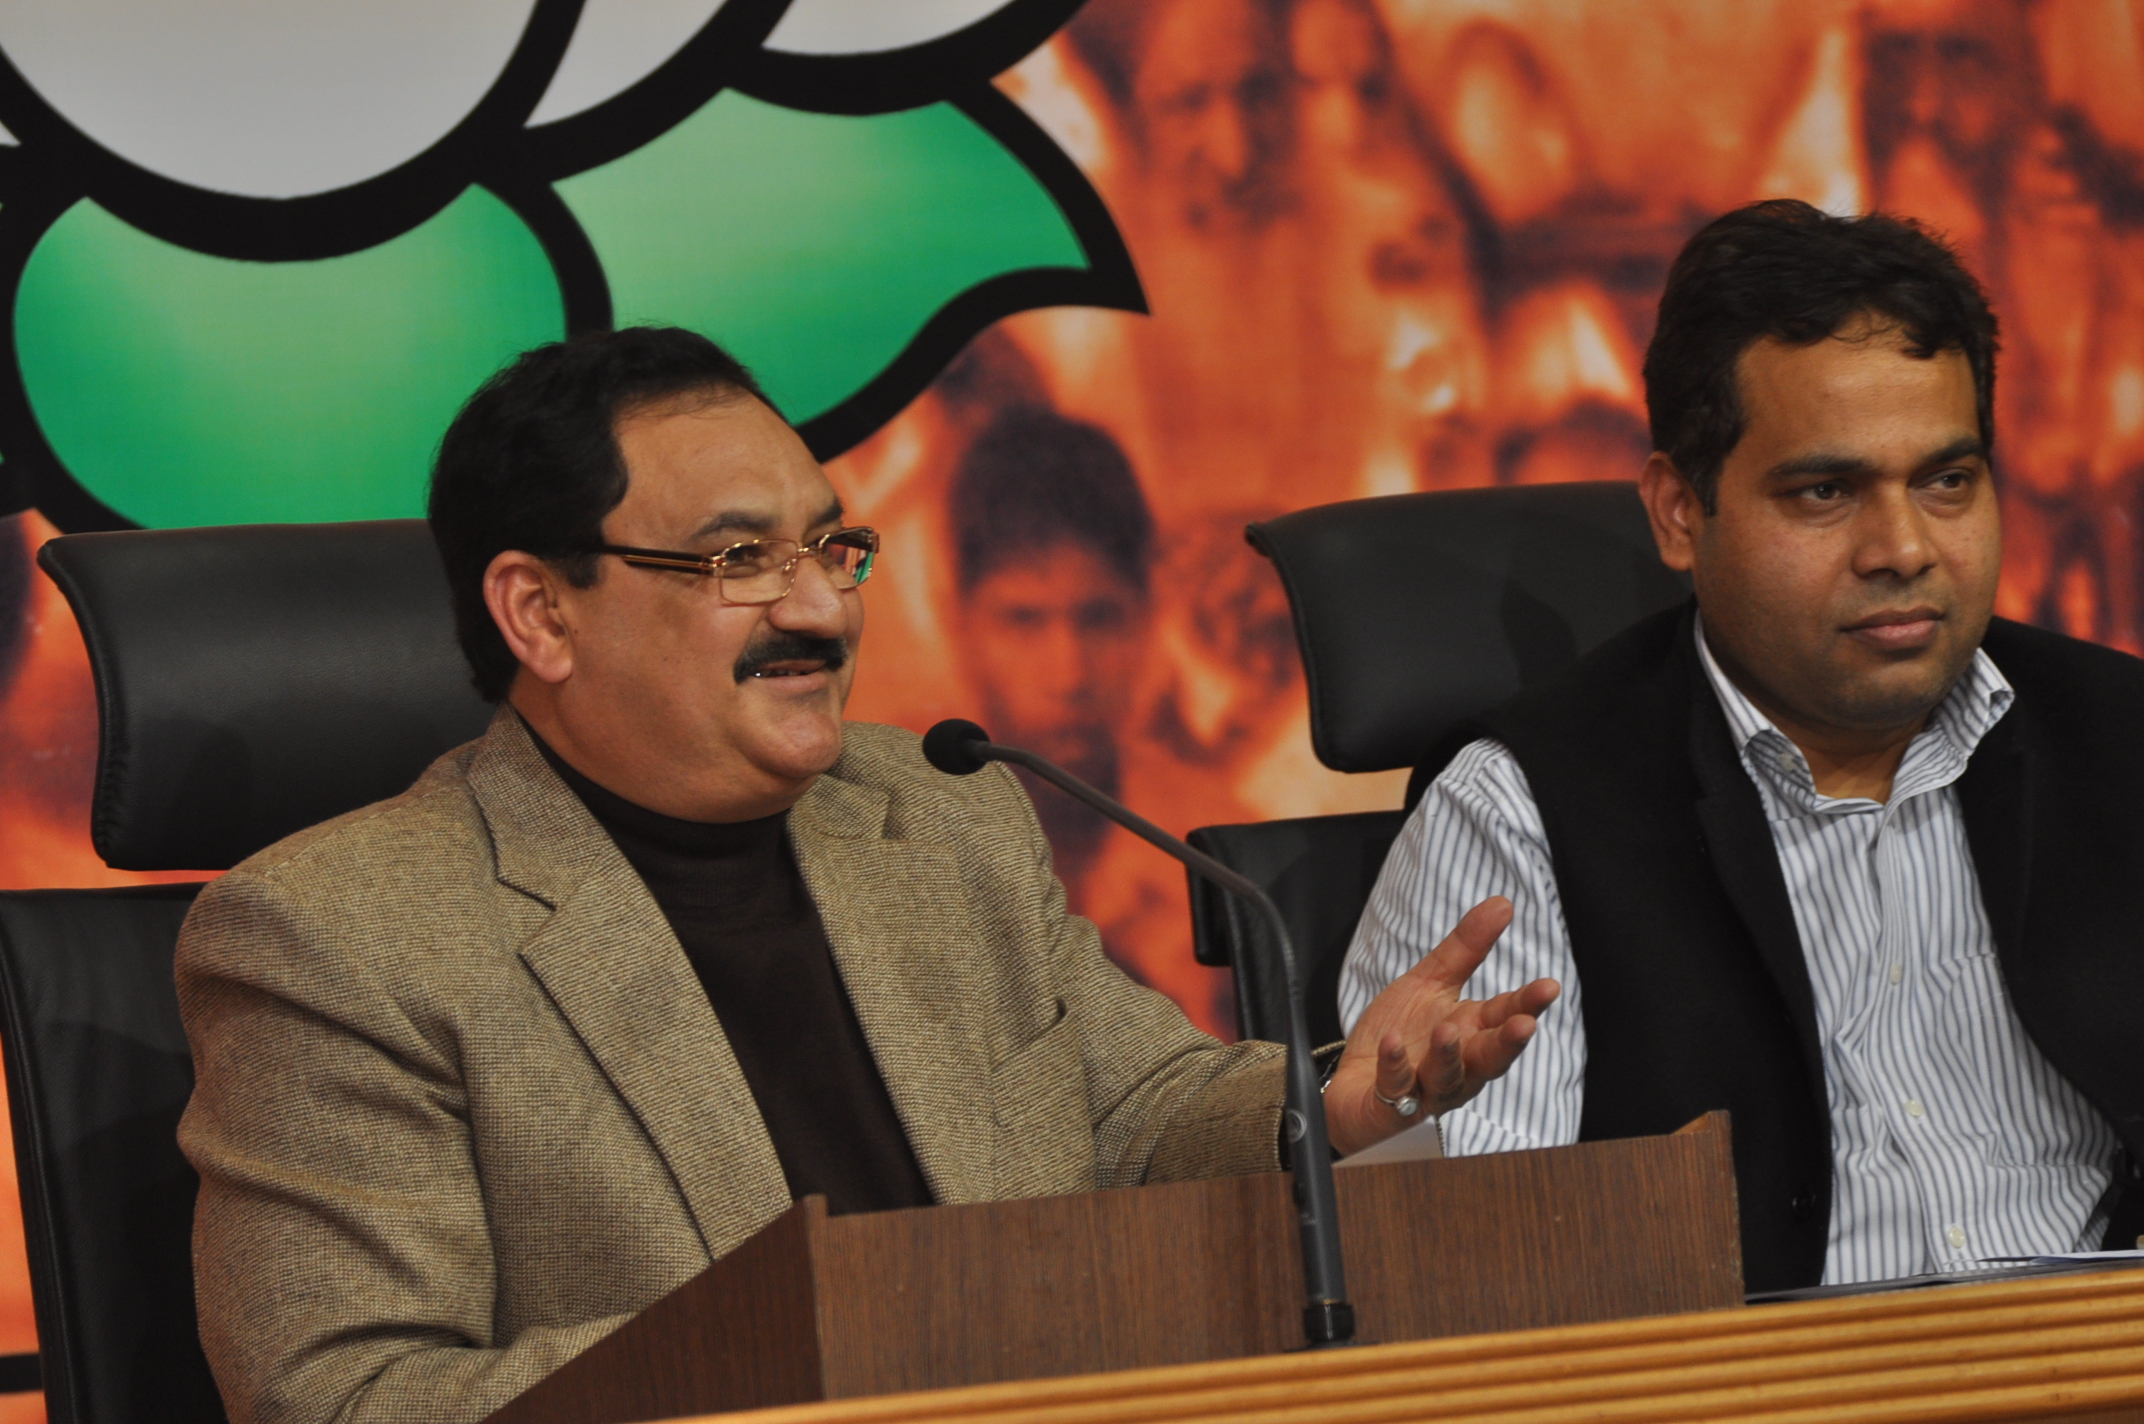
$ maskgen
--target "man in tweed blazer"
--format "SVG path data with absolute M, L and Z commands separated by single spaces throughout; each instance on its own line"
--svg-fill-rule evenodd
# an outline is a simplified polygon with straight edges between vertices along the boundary
M 777 816 L 834 966 L 931 1201 L 958 1203 L 1277 1169 L 1282 1088 L 1278 1047 L 1216 1044 L 1106 961 L 1092 925 L 1067 913 L 1031 805 L 1002 768 L 961 780 L 931 771 L 910 732 L 842 721 L 874 537 L 844 529 L 825 477 L 736 363 L 689 333 L 641 329 L 532 351 L 478 394 L 447 436 L 434 479 L 433 516 L 479 686 L 507 702 L 484 737 L 439 759 L 407 793 L 303 832 L 257 855 L 204 891 L 180 939 L 178 982 L 198 1077 L 180 1141 L 203 1178 L 194 1236 L 202 1339 L 234 1421 L 477 1421 L 740 1243 L 791 1205 L 784 1164 L 736 1049 L 746 1025 L 723 1023 L 673 923 L 588 800 L 608 792 L 678 821 L 717 824 Z M 1457 992 L 1503 921 L 1494 908 L 1472 915 L 1441 962 L 1397 985 L 1346 1049 L 1329 1091 L 1335 1145 L 1361 1147 L 1467 1096 L 1512 1061 L 1553 989 L 1472 1005 Z M 602 567 L 606 549 L 712 549 L 693 566 Z M 581 531 L 544 532 L 573 502 L 576 467 L 586 472 Z

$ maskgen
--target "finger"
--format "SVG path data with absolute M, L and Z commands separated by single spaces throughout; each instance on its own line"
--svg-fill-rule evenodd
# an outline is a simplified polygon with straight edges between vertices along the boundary
M 1380 1044 L 1376 1068 L 1376 1090 L 1383 1099 L 1396 1100 L 1416 1090 L 1416 1074 L 1403 1038 L 1397 1031 L 1386 1033 Z
M 1466 1087 L 1467 1073 L 1463 1048 L 1469 1036 L 1456 1025 L 1448 1021 L 1437 1025 L 1431 1033 L 1427 1050 L 1416 1067 L 1420 1096 L 1438 1113 L 1472 1096 Z
M 1514 913 L 1512 902 L 1503 896 L 1494 896 L 1478 904 L 1466 914 L 1435 950 L 1409 971 L 1412 976 L 1456 991 L 1471 977 L 1505 929 L 1511 924 Z
M 1495 1031 L 1476 1034 L 1466 1044 L 1465 1081 L 1470 1085 L 1469 1092 L 1479 1091 L 1481 1086 L 1507 1073 L 1537 1030 L 1538 1024 L 1532 1017 L 1520 1015 L 1509 1019 Z
M 1556 1002 L 1561 997 L 1561 985 L 1557 980 L 1544 978 L 1523 987 L 1519 992 L 1525 1005 L 1524 1012 L 1535 1016 Z
M 1465 1001 L 1454 1013 L 1453 1017 L 1458 1018 L 1461 1010 L 1472 1009 L 1471 1022 L 1480 1028 L 1496 1028 L 1517 1015 L 1536 1016 L 1552 1004 L 1560 995 L 1560 985 L 1554 980 L 1543 979 L 1484 1001 Z

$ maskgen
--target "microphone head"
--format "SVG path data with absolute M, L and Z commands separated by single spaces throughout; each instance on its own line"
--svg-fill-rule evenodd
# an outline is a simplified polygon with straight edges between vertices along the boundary
M 980 771 L 989 760 L 971 749 L 971 743 L 990 741 L 987 731 L 973 722 L 961 719 L 946 719 L 933 726 L 923 737 L 922 748 L 926 760 L 935 768 L 949 775 L 964 776 Z

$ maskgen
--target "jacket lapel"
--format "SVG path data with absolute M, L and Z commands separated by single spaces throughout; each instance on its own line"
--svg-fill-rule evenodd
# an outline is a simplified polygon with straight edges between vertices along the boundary
M 785 1176 L 743 1073 L 682 948 L 644 884 L 583 804 L 553 773 L 516 715 L 502 709 L 470 769 L 470 783 L 491 828 L 500 881 L 555 911 L 519 953 L 641 1125 L 670 1172 L 711 1256 L 723 1255 L 791 1205 Z
M 1694 636 L 1686 640 L 1686 663 L 1692 676 L 1691 757 L 1699 791 L 1695 806 L 1708 855 L 1724 891 L 1749 933 L 1760 958 L 1785 1002 L 1817 1102 L 1826 1100 L 1825 1078 L 1811 982 L 1793 911 L 1761 799 L 1734 746 L 1726 719 L 1695 655 Z
M 968 973 L 976 932 L 969 918 L 958 866 L 950 850 L 934 843 L 889 838 L 885 831 L 888 802 L 884 793 L 827 775 L 821 778 L 791 814 L 790 834 L 801 872 L 821 915 L 834 959 L 891 1097 L 934 1196 L 941 1204 L 987 1200 L 992 1180 L 995 1127 L 989 1084 L 989 1051 L 976 1010 L 985 990 Z

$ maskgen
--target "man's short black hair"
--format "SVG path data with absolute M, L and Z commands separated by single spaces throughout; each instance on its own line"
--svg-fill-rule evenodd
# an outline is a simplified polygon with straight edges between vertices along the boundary
M 977 437 L 958 467 L 949 496 L 959 588 L 968 593 L 987 575 L 1024 554 L 1067 543 L 1086 547 L 1142 596 L 1147 592 L 1155 541 L 1155 522 L 1127 457 L 1107 431 L 1036 405 L 1017 405 L 1000 412 Z
M 494 703 L 504 698 L 520 666 L 490 615 L 483 596 L 483 576 L 497 554 L 516 549 L 548 560 L 574 585 L 585 588 L 595 582 L 598 560 L 585 551 L 602 541 L 601 522 L 626 496 L 628 476 L 615 434 L 617 418 L 635 406 L 694 393 L 756 398 L 774 409 L 748 370 L 713 341 L 682 328 L 645 326 L 583 335 L 527 351 L 487 381 L 460 410 L 442 441 L 432 474 L 427 515 L 450 585 L 458 636 L 480 695 Z
M 1670 270 L 1644 367 L 1652 441 L 1713 512 L 1720 470 L 1747 427 L 1738 378 L 1738 360 L 1749 347 L 1766 337 L 1795 345 L 1814 344 L 1866 315 L 1896 327 L 1911 355 L 1925 359 L 1953 349 L 1965 355 L 1975 383 L 1979 434 L 1984 450 L 1993 455 L 1997 323 L 1981 287 L 1949 246 L 1911 220 L 1878 213 L 1856 218 L 1834 217 L 1798 200 L 1771 200 L 1746 206 L 1716 219 L 1690 239 Z

